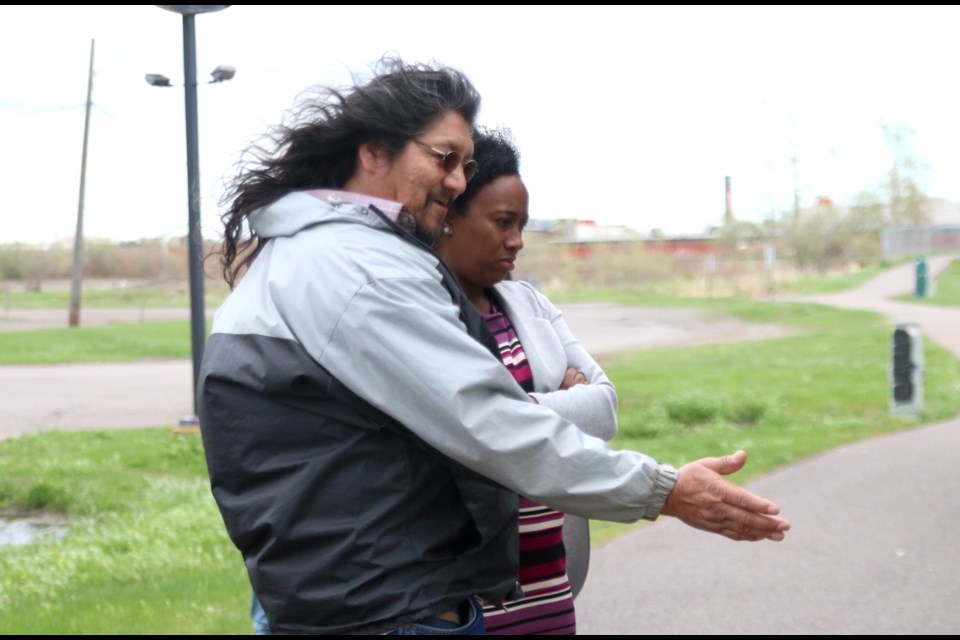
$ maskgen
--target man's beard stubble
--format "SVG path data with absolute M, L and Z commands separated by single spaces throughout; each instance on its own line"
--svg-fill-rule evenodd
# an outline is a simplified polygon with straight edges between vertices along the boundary
M 416 221 L 415 217 L 405 209 L 403 209 L 397 219 L 397 224 L 412 235 L 432 249 L 437 250 L 442 233 L 440 228 L 430 231 Z
M 441 235 L 440 228 L 432 231 L 424 229 L 420 224 L 414 226 L 415 228 L 413 234 L 422 242 L 433 249 L 437 251 Z

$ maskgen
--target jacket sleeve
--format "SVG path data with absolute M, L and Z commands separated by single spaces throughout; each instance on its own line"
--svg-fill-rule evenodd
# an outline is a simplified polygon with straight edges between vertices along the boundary
M 500 361 L 465 332 L 458 310 L 437 278 L 427 276 L 376 280 L 361 286 L 344 310 L 328 340 L 310 329 L 311 312 L 285 314 L 295 333 L 318 362 L 361 397 L 399 421 L 427 443 L 462 464 L 516 492 L 567 513 L 593 518 L 627 522 L 657 517 L 677 477 L 676 470 L 636 451 L 615 451 L 599 439 L 586 434 L 551 409 L 531 402 Z
M 552 409 L 590 435 L 606 440 L 612 439 L 617 433 L 617 422 L 618 400 L 615 388 L 603 370 L 572 334 L 560 311 L 544 296 L 523 283 L 535 300 L 537 307 L 550 324 L 564 351 L 567 365 L 581 371 L 588 380 L 589 385 L 577 385 L 571 389 L 531 394 L 539 403 Z

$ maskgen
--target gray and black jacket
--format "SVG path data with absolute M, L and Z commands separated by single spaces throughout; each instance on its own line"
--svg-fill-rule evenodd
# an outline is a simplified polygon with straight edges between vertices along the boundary
M 621 521 L 656 518 L 677 475 L 643 454 L 613 451 L 549 409 L 532 403 L 502 364 L 481 320 L 436 254 L 369 207 L 325 202 L 308 193 L 293 193 L 251 216 L 252 227 L 268 242 L 216 316 L 200 375 L 201 428 L 214 495 L 232 540 L 242 552 L 253 585 L 275 632 L 306 633 L 380 632 L 401 622 L 445 610 L 473 594 L 498 602 L 515 589 L 517 551 L 516 492 L 570 514 Z

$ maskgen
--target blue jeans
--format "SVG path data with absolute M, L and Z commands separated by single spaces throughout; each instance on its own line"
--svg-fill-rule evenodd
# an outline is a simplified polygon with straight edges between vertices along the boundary
M 465 625 L 459 626 L 455 623 L 445 620 L 432 617 L 423 618 L 401 627 L 385 635 L 485 635 L 485 628 L 481 605 L 474 599 L 469 600 L 470 608 L 468 621 Z M 251 605 L 251 618 L 255 635 L 272 635 L 265 613 L 255 594 L 253 594 Z
M 485 635 L 485 629 L 482 606 L 476 599 L 470 598 L 467 602 L 469 606 L 469 613 L 467 622 L 463 625 L 433 617 L 426 617 L 404 625 L 384 635 Z
M 255 594 L 253 593 L 251 607 L 251 617 L 253 625 L 254 634 L 259 635 L 272 635 L 265 612 Z

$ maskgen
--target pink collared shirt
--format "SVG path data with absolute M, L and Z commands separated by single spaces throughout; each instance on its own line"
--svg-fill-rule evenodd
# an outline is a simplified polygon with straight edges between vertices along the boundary
M 389 200 L 378 198 L 364 194 L 330 189 L 313 189 L 305 192 L 310 195 L 334 205 L 344 203 L 362 206 L 374 206 L 383 213 L 392 222 L 396 223 L 403 207 L 401 203 Z

